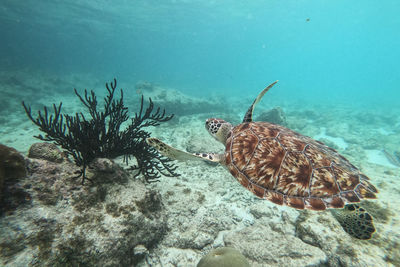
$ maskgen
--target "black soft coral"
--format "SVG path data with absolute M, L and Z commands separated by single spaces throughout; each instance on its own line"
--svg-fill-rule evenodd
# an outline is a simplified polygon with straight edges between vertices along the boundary
M 38 116 L 34 118 L 30 107 L 22 103 L 27 114 L 31 121 L 36 124 L 45 135 L 34 136 L 40 140 L 53 142 L 63 148 L 67 154 L 73 157 L 76 164 L 81 167 L 82 184 L 87 179 L 85 173 L 87 166 L 96 158 L 112 158 L 123 156 L 126 163 L 134 156 L 138 164 L 129 168 L 138 171 L 136 175 L 143 174 L 147 182 L 155 181 L 160 177 L 160 173 L 167 176 L 178 176 L 175 172 L 176 168 L 169 159 L 161 156 L 151 147 L 145 141 L 151 134 L 143 129 L 149 126 L 156 126 L 171 119 L 173 115 L 165 115 L 165 111 L 158 108 L 153 112 L 154 105 L 150 97 L 149 104 L 145 110 L 142 95 L 140 109 L 127 127 L 121 130 L 123 123 L 129 120 L 128 110 L 123 101 L 123 92 L 121 88 L 120 98 L 115 101 L 114 96 L 117 83 L 116 79 L 105 86 L 109 94 L 104 98 L 104 109 L 99 112 L 97 99 L 94 92 L 85 90 L 83 98 L 74 88 L 75 93 L 88 111 L 87 117 L 81 112 L 74 115 L 61 114 L 62 102 L 58 106 L 53 104 L 54 113 L 50 113 L 45 106 L 42 112 L 38 110 Z

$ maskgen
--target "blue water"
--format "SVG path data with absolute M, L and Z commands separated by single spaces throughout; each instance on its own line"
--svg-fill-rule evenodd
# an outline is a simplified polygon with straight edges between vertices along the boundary
M 5 70 L 26 68 L 55 72 L 61 75 L 68 73 L 88 73 L 103 77 L 105 81 L 115 76 L 126 81 L 146 80 L 182 90 L 188 94 L 206 96 L 215 91 L 239 96 L 254 95 L 267 84 L 275 80 L 280 79 L 280 88 L 270 92 L 277 97 L 305 99 L 311 101 L 331 101 L 383 105 L 398 105 L 400 79 L 398 62 L 400 57 L 400 2 L 396 0 L 374 1 L 366 0 L 350 1 L 293 1 L 235 1 L 231 0 L 207 1 L 76 1 L 31 0 L 27 1 L 3 0 L 0 4 L 0 31 L 2 38 L 0 49 L 0 69 Z

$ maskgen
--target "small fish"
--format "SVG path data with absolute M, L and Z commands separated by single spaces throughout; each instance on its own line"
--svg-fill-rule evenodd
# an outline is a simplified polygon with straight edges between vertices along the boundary
M 382 151 L 387 159 L 388 159 L 390 163 L 396 166 L 400 167 L 400 152 L 394 152 L 394 154 L 389 153 L 389 152 L 384 149 Z

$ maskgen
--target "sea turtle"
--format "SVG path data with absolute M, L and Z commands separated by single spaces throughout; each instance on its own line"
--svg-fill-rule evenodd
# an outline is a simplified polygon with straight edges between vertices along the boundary
M 300 134 L 285 127 L 267 122 L 253 122 L 252 118 L 255 106 L 269 89 L 275 85 L 277 81 L 264 89 L 257 97 L 247 111 L 241 124 L 233 126 L 228 122 L 218 118 L 207 119 L 205 125 L 208 132 L 225 146 L 224 154 L 206 153 L 188 153 L 174 148 L 155 138 L 148 138 L 147 143 L 158 150 L 162 155 L 178 160 L 194 160 L 199 159 L 219 163 L 227 167 L 231 174 L 246 188 L 259 197 L 280 205 L 285 205 L 298 209 L 308 209 L 320 211 L 327 209 L 341 209 L 333 213 L 345 230 L 354 237 L 361 239 L 369 239 L 375 230 L 371 216 L 360 206 L 352 203 L 357 203 L 364 199 L 375 199 L 378 191 L 369 181 L 368 177 L 362 173 L 345 158 L 336 151 L 320 142 Z

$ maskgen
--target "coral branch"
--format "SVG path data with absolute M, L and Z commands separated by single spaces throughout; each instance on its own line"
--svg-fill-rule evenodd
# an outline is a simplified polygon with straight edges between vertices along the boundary
M 75 93 L 90 115 L 88 120 L 82 112 L 73 115 L 61 114 L 62 102 L 57 107 L 54 103 L 52 115 L 45 106 L 43 112 L 39 111 L 36 118 L 33 117 L 31 107 L 22 102 L 23 106 L 28 117 L 46 136 L 39 135 L 35 137 L 41 140 L 53 142 L 63 148 L 68 155 L 72 156 L 76 164 L 82 168 L 78 177 L 82 176 L 82 184 L 87 179 L 85 174 L 87 166 L 96 158 L 114 158 L 123 155 L 126 164 L 132 157 L 136 158 L 137 166 L 133 166 L 129 169 L 138 171 L 137 176 L 142 174 L 148 182 L 157 180 L 161 174 L 168 176 L 178 176 L 175 172 L 176 168 L 167 158 L 161 156 L 144 141 L 151 134 L 142 128 L 150 126 L 156 126 L 173 118 L 174 114 L 166 116 L 165 111 L 158 108 L 153 112 L 154 105 L 150 97 L 149 104 L 143 114 L 144 106 L 144 96 L 141 97 L 140 109 L 131 120 L 130 125 L 121 131 L 121 125 L 129 119 L 128 110 L 123 101 L 123 90 L 121 89 L 119 100 L 114 99 L 117 82 L 115 78 L 111 83 L 105 83 L 108 94 L 104 99 L 104 106 L 102 111 L 98 111 L 98 104 L 96 96 L 92 90 L 89 92 L 85 89 L 83 98 L 75 88 Z

